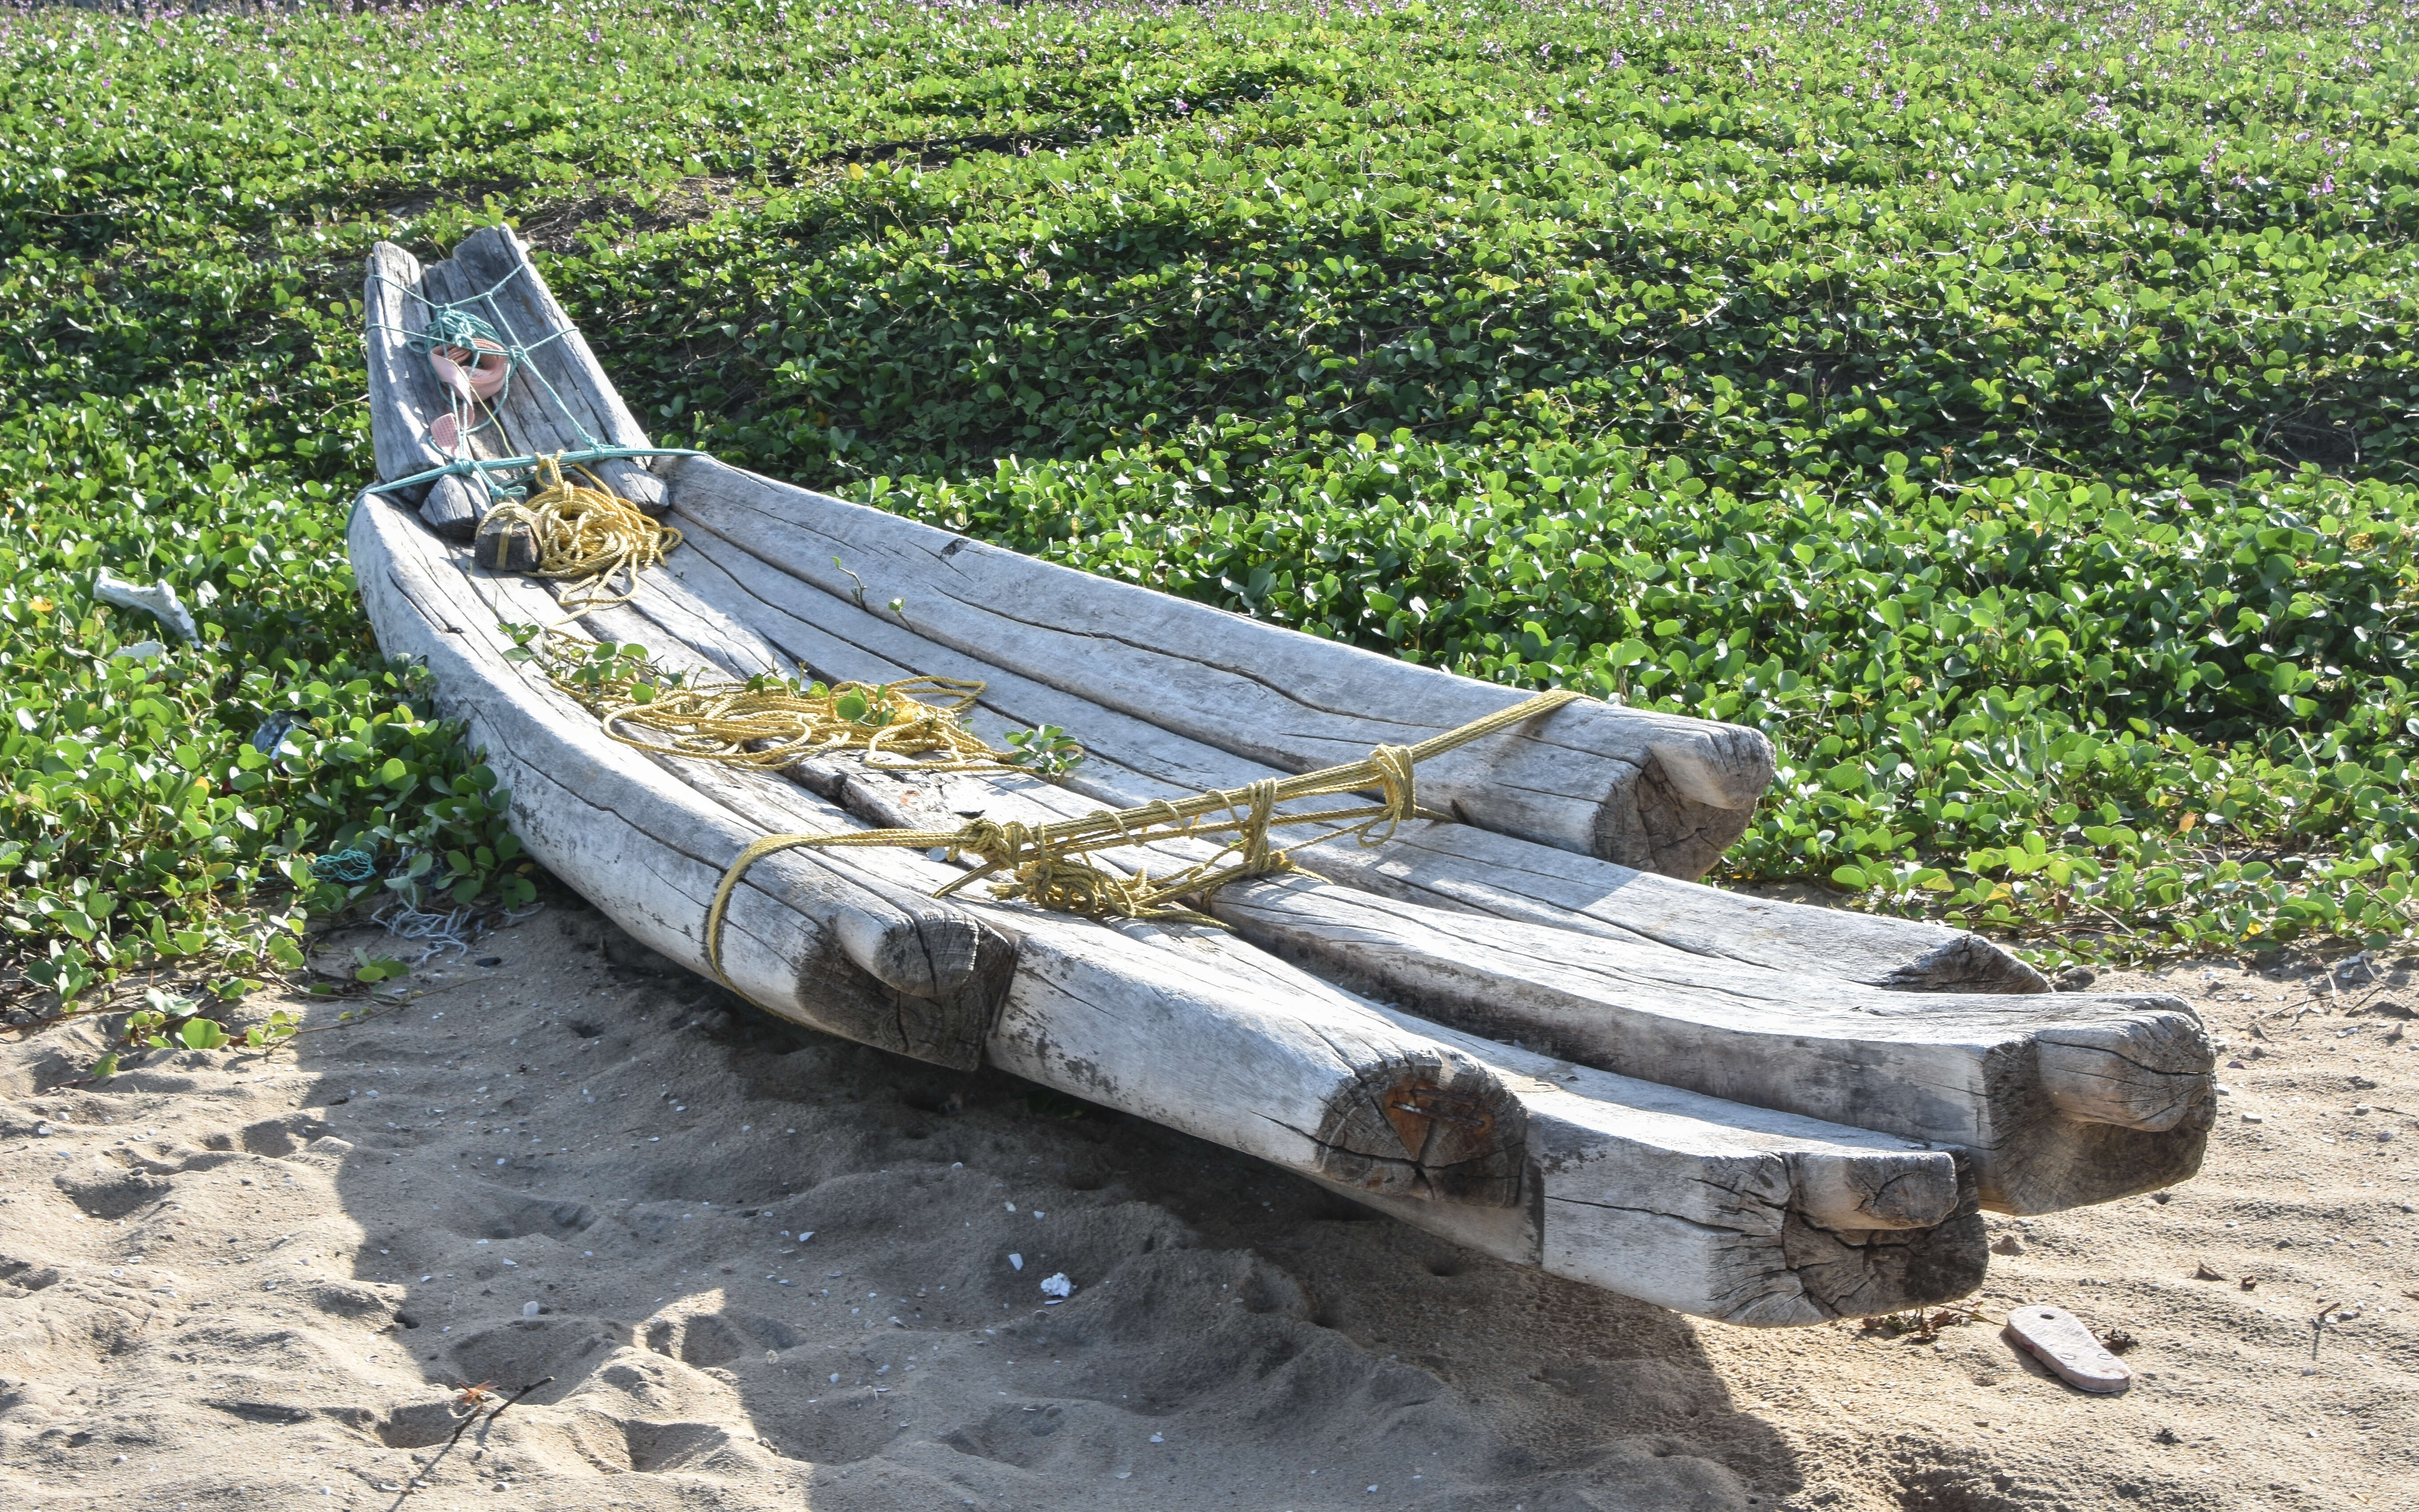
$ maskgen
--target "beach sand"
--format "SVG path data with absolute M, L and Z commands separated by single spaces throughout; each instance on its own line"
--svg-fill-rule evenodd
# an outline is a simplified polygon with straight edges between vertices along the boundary
M 1757 1332 L 1702 1322 L 1462 1252 L 1251 1160 L 993 1074 L 950 1074 L 779 1024 L 649 956 L 578 903 L 561 903 L 408 978 L 404 1007 L 275 1051 L 166 1054 L 104 1083 L 72 1087 L 100 1042 L 81 1026 L 0 1042 L 0 1505 L 11 1508 L 1093 1508 L 1581 1512 L 1585 1509 L 2408 1508 L 2419 1504 L 2418 1078 L 2400 1005 L 2419 1006 L 2403 967 L 2247 971 L 2227 961 L 2103 980 L 2180 992 L 2202 1011 L 2233 1062 L 2204 1174 L 2169 1194 L 2029 1221 L 2001 1220 L 1983 1311 L 2047 1302 L 2133 1338 L 2129 1395 L 2086 1397 L 2018 1356 L 1991 1320 L 1895 1334 L 1850 1325 Z M 544 1380 L 501 1416 L 454 1436 L 455 1388 L 482 1383 L 504 1396 Z M 294 1005 L 318 1028 L 351 1002 L 262 996 L 237 1020 Z M 334 956 L 393 949 L 368 931 L 327 942 Z

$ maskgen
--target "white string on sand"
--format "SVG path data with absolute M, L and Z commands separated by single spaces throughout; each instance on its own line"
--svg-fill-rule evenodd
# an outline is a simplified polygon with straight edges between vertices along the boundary
M 447 949 L 465 954 L 478 935 L 473 911 L 466 907 L 439 912 L 421 910 L 398 897 L 374 913 L 371 921 L 384 927 L 392 938 L 420 943 L 424 947 L 408 963 L 415 969 Z
M 518 923 L 542 912 L 546 905 L 538 902 L 517 910 L 477 909 L 463 907 L 442 912 L 421 910 L 398 897 L 372 914 L 370 922 L 385 927 L 391 937 L 427 943 L 410 964 L 414 969 L 447 949 L 466 955 L 470 946 L 497 929 Z

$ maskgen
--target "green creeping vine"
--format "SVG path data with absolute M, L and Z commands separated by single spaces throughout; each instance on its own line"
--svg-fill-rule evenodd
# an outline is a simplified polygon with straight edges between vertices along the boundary
M 1093 570 L 1511 685 L 1570 685 L 1764 728 L 1785 769 L 1722 881 L 1815 880 L 1874 908 L 1942 916 L 2087 955 L 2408 940 L 2412 928 L 2411 636 L 2419 618 L 2419 235 L 2413 23 L 2335 1 L 1973 8 L 1891 1 L 1142 8 L 635 3 L 147 13 L 48 9 L 0 17 L 0 985 L 13 1012 L 105 1001 L 164 976 L 208 998 L 299 965 L 307 924 L 390 894 L 514 903 L 532 886 L 492 776 L 367 637 L 344 561 L 345 511 L 371 472 L 361 357 L 361 260 L 379 237 L 436 257 L 478 224 L 511 216 L 655 436 Z M 117 656 L 157 627 L 90 597 L 99 569 L 176 584 L 205 633 L 149 660 Z M 355 850 L 376 877 L 315 876 L 312 862 Z M 295 723 L 268 751 L 248 741 L 274 715 Z

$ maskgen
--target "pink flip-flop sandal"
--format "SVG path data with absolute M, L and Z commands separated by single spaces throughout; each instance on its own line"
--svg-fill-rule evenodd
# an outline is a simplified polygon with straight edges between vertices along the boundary
M 2011 1339 L 2061 1378 L 2083 1391 L 2100 1394 L 2118 1394 L 2129 1389 L 2134 1373 L 2103 1347 L 2087 1326 L 2072 1313 L 2043 1304 L 2012 1309 L 2007 1328 Z

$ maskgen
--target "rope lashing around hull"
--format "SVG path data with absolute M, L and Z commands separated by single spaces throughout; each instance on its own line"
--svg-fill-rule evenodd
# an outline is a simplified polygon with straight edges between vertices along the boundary
M 659 524 L 580 469 L 593 487 L 567 483 L 556 457 L 537 457 L 534 487 L 526 500 L 500 504 L 480 522 L 479 550 L 494 552 L 496 559 L 482 563 L 503 571 L 514 564 L 507 556 L 516 540 L 530 550 L 535 564 L 519 568 L 541 578 L 571 580 L 560 601 L 572 615 L 625 602 L 636 593 L 639 572 L 660 562 L 684 538 L 677 529 Z M 627 586 L 616 594 L 609 585 L 616 575 L 626 575 Z
M 767 856 L 790 849 L 887 846 L 943 851 L 951 861 L 973 857 L 981 865 L 935 891 L 943 898 L 974 882 L 1006 873 L 991 889 L 995 896 L 1097 918 L 1117 918 L 1224 925 L 1177 900 L 1209 893 L 1231 881 L 1293 869 L 1292 853 L 1346 834 L 1370 848 L 1384 843 L 1404 821 L 1441 816 L 1418 809 L 1414 775 L 1417 764 L 1550 712 L 1583 694 L 1555 689 L 1410 747 L 1381 746 L 1358 763 L 1040 825 L 976 819 L 954 830 L 887 829 L 765 836 L 747 845 L 726 870 L 707 913 L 703 945 L 707 964 L 723 984 L 738 992 L 722 964 L 721 937 L 732 896 L 751 867 Z M 1091 861 L 1091 852 L 1220 835 L 1228 837 L 1211 858 L 1159 879 L 1141 870 L 1120 875 Z M 1279 804 L 1374 791 L 1380 796 L 1375 805 L 1280 812 Z M 1293 847 L 1271 847 L 1270 828 L 1305 825 L 1332 826 L 1330 833 Z

